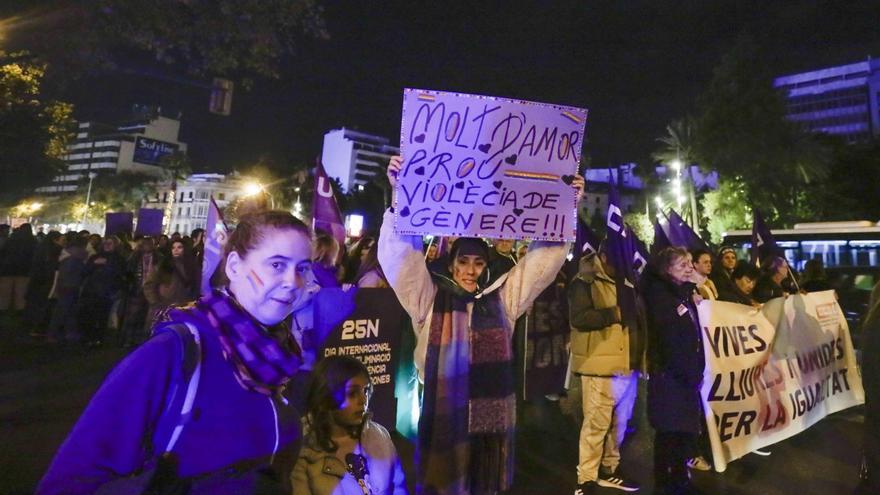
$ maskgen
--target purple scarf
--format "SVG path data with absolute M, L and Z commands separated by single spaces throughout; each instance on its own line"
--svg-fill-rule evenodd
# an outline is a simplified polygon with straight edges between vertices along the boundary
M 425 367 L 425 387 L 422 413 L 419 422 L 419 443 L 417 453 L 417 494 L 489 493 L 507 490 L 511 487 L 513 479 L 515 407 L 511 339 L 504 323 L 504 315 L 497 291 L 474 301 L 474 294 L 464 294 L 458 287 L 445 284 L 442 279 L 435 278 L 439 288 L 434 304 Z M 475 302 L 473 314 L 469 322 L 467 302 Z
M 302 364 L 301 352 L 284 323 L 269 328 L 265 327 L 244 310 L 225 290 L 215 290 L 189 306 L 181 308 L 175 308 L 168 312 L 167 319 L 171 321 L 186 321 L 190 322 L 207 320 L 217 333 L 224 357 L 228 363 L 232 365 L 235 378 L 242 387 L 269 396 L 277 396 Z

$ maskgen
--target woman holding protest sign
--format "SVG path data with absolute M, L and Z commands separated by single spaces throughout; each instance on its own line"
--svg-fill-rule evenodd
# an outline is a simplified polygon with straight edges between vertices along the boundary
M 41 494 L 144 493 L 236 494 L 243 493 L 291 493 L 287 483 L 297 455 L 301 433 L 299 413 L 282 397 L 282 391 L 301 364 L 300 352 L 283 321 L 306 303 L 311 293 L 311 232 L 300 220 L 283 211 L 262 211 L 243 215 L 225 247 L 226 285 L 189 306 L 172 309 L 155 328 L 154 336 L 122 361 L 107 378 L 59 450 L 36 492 Z
M 696 305 L 698 298 L 695 284 L 691 282 L 694 270 L 688 251 L 678 247 L 667 247 L 655 255 L 652 265 L 643 278 L 644 292 L 649 318 L 648 357 L 649 369 L 648 396 L 647 400 L 649 421 L 655 430 L 654 455 L 655 493 L 670 494 L 687 494 L 698 493 L 690 482 L 686 461 L 697 456 L 696 441 L 704 423 L 701 406 L 700 387 L 703 378 L 704 356 Z
M 489 285 L 489 246 L 483 239 L 462 237 L 452 244 L 447 265 L 431 271 L 426 267 L 420 237 L 399 235 L 394 232 L 393 207 L 385 213 L 379 239 L 379 261 L 392 288 L 413 320 L 417 343 L 414 357 L 424 388 L 423 407 L 419 421 L 417 489 L 420 493 L 493 493 L 511 488 L 513 476 L 513 444 L 515 420 L 512 337 L 514 322 L 555 278 L 570 248 L 569 243 L 534 241 L 524 259 L 505 275 Z M 387 175 L 393 189 L 397 184 L 403 158 L 396 156 L 390 159 Z M 579 201 L 583 191 L 583 177 L 575 176 L 571 184 Z

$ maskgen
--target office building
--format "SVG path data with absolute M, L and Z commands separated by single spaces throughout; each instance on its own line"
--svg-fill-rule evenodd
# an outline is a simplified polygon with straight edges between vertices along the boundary
M 67 147 L 67 152 L 63 159 L 66 165 L 66 171 L 56 176 L 50 185 L 36 188 L 37 194 L 56 195 L 84 192 L 90 173 L 142 173 L 162 178 L 165 160 L 176 153 L 186 153 L 187 145 L 178 139 L 180 120 L 162 116 L 159 109 L 137 108 L 135 117 L 131 120 L 115 124 L 106 124 L 95 122 L 78 122 L 75 137 Z
M 391 145 L 389 139 L 348 129 L 342 128 L 327 132 L 324 137 L 322 157 L 323 164 L 328 176 L 339 179 L 345 192 L 362 187 L 378 174 L 384 173 L 390 157 L 399 153 L 399 148 Z
M 787 100 L 787 110 L 788 118 L 803 125 L 807 130 L 841 136 L 848 142 L 860 142 L 869 140 L 880 135 L 880 60 L 868 59 L 861 62 L 805 72 L 777 78 L 774 82 L 774 87 L 782 91 Z
M 203 174 L 193 174 L 176 182 L 176 189 L 172 189 L 170 183 L 166 183 L 158 189 L 162 192 L 155 193 L 144 201 L 143 208 L 165 209 L 165 218 L 163 219 L 164 231 L 168 234 L 176 232 L 187 235 L 195 228 L 205 228 L 211 196 L 221 210 L 238 198 L 247 194 L 245 188 L 247 180 L 236 173 L 228 174 L 207 173 Z

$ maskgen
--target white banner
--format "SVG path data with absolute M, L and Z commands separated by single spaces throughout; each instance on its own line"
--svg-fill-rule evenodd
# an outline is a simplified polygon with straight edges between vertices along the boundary
M 724 471 L 729 462 L 757 449 L 783 440 L 803 431 L 829 414 L 864 403 L 864 391 L 846 320 L 832 290 L 771 300 L 760 309 L 728 302 L 704 301 L 698 307 L 706 360 L 702 394 L 716 471 Z

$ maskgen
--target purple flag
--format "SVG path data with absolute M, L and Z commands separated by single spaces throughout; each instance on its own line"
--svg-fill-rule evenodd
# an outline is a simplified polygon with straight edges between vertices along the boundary
M 633 265 L 632 243 L 628 238 L 628 233 L 624 222 L 620 199 L 616 188 L 609 175 L 609 197 L 608 210 L 606 218 L 606 255 L 615 272 L 614 278 L 616 283 L 617 301 L 625 324 L 631 328 L 635 326 L 637 320 L 636 315 L 637 309 L 635 289 L 637 279 Z
M 576 238 L 574 246 L 573 260 L 576 264 L 581 257 L 596 254 L 599 248 L 600 240 L 588 225 L 584 223 L 582 219 L 578 215 L 578 221 L 577 225 Z
M 669 216 L 669 230 L 670 232 L 669 239 L 679 246 L 683 246 L 689 250 L 702 249 L 708 250 L 708 246 L 693 230 L 676 211 L 671 209 Z
M 204 251 L 201 272 L 201 294 L 205 295 L 210 293 L 212 289 L 211 284 L 211 279 L 213 275 L 220 263 L 228 235 L 228 231 L 219 208 L 211 196 L 206 223 L 204 237 Z
M 340 212 L 331 183 L 324 169 L 323 164 L 319 161 L 316 166 L 315 171 L 315 184 L 313 200 L 313 229 L 317 231 L 321 230 L 333 236 L 339 244 L 340 248 L 344 247 L 345 239 L 345 230 Z
M 162 223 L 164 215 L 164 211 L 160 209 L 141 208 L 138 212 L 137 220 L 137 224 L 135 232 L 135 237 L 140 236 L 158 236 L 162 234 Z
M 105 236 L 111 236 L 120 233 L 125 233 L 130 235 L 132 233 L 133 219 L 133 214 L 130 212 L 109 212 L 105 214 Z
M 668 247 L 672 247 L 672 244 L 666 233 L 667 229 L 663 224 L 666 221 L 663 219 L 657 219 L 653 222 L 654 230 L 654 239 L 651 248 L 651 254 L 655 254 Z
M 784 257 L 784 251 L 777 245 L 773 236 L 770 230 L 765 223 L 763 217 L 758 210 L 754 210 L 753 215 L 753 229 L 752 227 L 750 258 L 751 263 L 759 266 L 763 260 L 772 255 Z
M 627 225 L 626 228 L 626 237 L 629 244 L 628 249 L 632 257 L 632 268 L 635 280 L 634 281 L 638 287 L 641 275 L 647 265 L 647 261 L 649 257 L 648 250 L 646 246 L 635 234 L 631 227 Z

